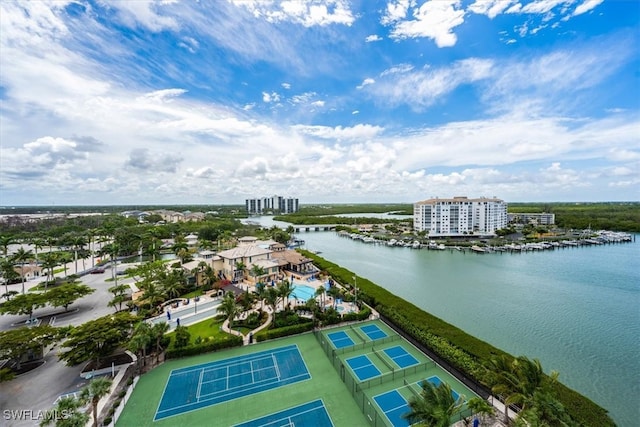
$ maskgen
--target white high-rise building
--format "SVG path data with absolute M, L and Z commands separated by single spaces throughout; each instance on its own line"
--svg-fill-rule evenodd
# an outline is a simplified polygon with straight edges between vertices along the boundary
M 273 195 L 275 196 L 261 198 L 247 199 L 245 201 L 245 205 L 246 209 L 249 214 L 262 214 L 268 212 L 278 212 L 282 214 L 285 214 L 297 212 L 299 208 L 299 202 L 297 198 L 285 198 L 281 196 Z
M 496 198 L 483 198 L 470 199 L 466 197 L 456 197 L 449 199 L 434 198 L 414 203 L 414 231 L 427 231 L 429 237 L 446 237 L 476 235 L 495 235 L 496 230 L 505 228 L 508 222 L 507 205 L 504 201 Z

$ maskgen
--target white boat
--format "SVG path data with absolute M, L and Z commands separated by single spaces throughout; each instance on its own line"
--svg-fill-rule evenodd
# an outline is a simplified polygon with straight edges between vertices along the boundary
M 422 246 L 421 245 L 419 241 L 414 241 L 412 244 L 412 248 L 414 249 L 418 249 Z

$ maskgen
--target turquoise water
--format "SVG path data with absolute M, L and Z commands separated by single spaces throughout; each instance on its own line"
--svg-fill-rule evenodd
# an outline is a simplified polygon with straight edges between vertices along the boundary
M 315 289 L 309 286 L 305 285 L 294 285 L 292 294 L 290 295 L 294 298 L 305 302 L 309 299 L 313 297 L 315 293 Z
M 306 232 L 297 235 L 306 241 L 306 249 L 322 252 L 321 256 L 341 265 L 403 297 L 431 313 L 490 343 L 515 355 L 523 354 L 541 361 L 545 370 L 558 370 L 562 382 L 584 394 L 610 411 L 611 416 L 622 427 L 638 425 L 640 418 L 640 274 L 640 238 L 633 243 L 573 248 L 520 254 L 465 254 L 455 251 L 433 251 L 370 245 L 340 237 L 334 232 Z

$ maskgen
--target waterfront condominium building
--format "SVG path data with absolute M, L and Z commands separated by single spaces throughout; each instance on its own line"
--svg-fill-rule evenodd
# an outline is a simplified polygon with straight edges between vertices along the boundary
M 434 198 L 414 203 L 414 231 L 427 231 L 429 237 L 447 237 L 476 235 L 480 236 L 489 235 L 495 235 L 496 230 L 507 227 L 507 204 L 502 200 L 495 198 L 480 198 L 470 199 L 466 197 L 456 197 L 449 199 Z
M 269 212 L 278 212 L 284 214 L 297 212 L 299 208 L 299 202 L 297 198 L 285 198 L 281 196 L 273 195 L 275 196 L 261 198 L 247 199 L 245 201 L 245 206 L 248 214 L 263 214 Z
M 544 225 L 555 225 L 555 214 L 551 213 L 508 213 L 508 219 L 509 223 L 525 224 Z

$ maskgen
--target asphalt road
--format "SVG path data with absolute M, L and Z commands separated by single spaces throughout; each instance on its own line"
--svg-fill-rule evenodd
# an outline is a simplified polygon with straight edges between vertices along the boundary
M 45 356 L 45 364 L 8 382 L 0 383 L 0 425 L 9 427 L 38 426 L 41 420 L 36 418 L 43 412 L 51 408 L 59 396 L 76 391 L 83 387 L 87 381 L 79 377 L 83 366 L 69 367 L 58 360 L 57 354 L 60 349 L 58 345 Z M 91 274 L 83 277 L 80 281 L 97 290 L 92 294 L 84 297 L 69 306 L 69 312 L 65 313 L 59 308 L 45 307 L 34 311 L 34 317 L 45 318 L 52 315 L 56 317 L 54 326 L 76 325 L 116 312 L 106 304 L 112 299 L 112 295 L 107 289 L 115 284 L 104 280 L 112 277 L 108 271 L 102 274 Z M 22 324 L 27 320 L 29 316 L 2 315 L 0 319 L 0 330 L 10 329 Z M 10 289 L 20 291 L 22 284 L 10 285 Z M 39 279 L 27 282 L 28 287 L 37 285 Z

